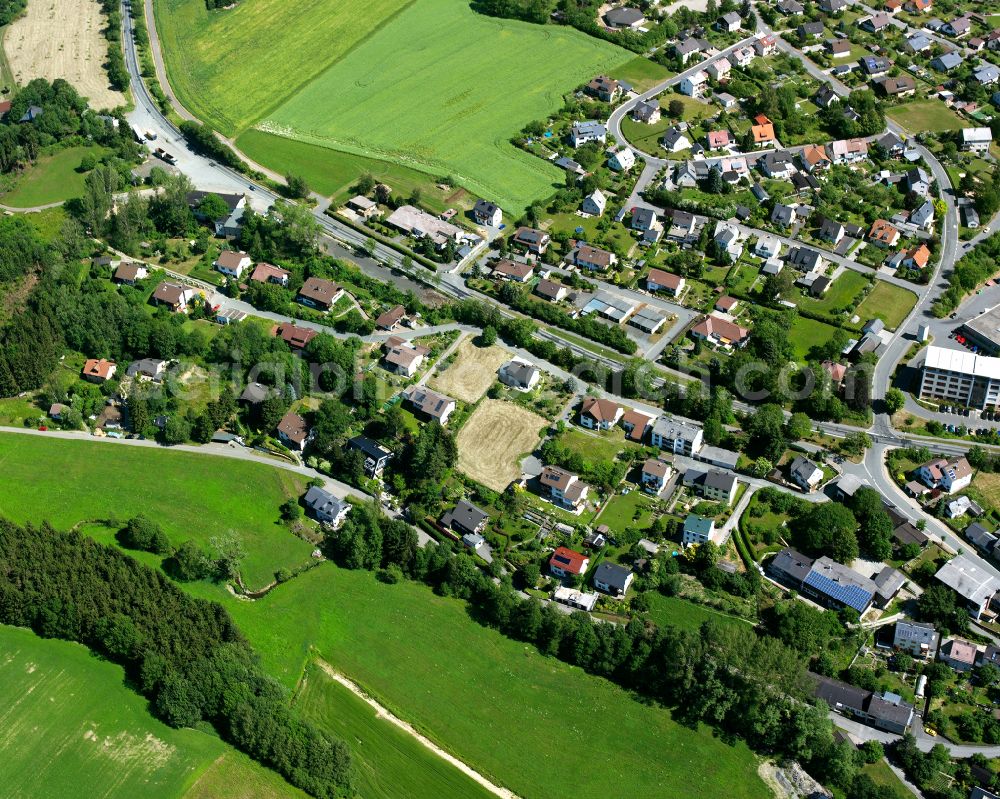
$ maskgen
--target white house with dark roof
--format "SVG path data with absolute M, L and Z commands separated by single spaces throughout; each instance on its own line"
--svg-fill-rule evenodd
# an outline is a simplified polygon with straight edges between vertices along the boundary
M 337 497 L 325 489 L 315 486 L 311 486 L 305 495 L 303 501 L 311 515 L 318 521 L 336 528 L 346 519 L 351 507 L 349 503 Z

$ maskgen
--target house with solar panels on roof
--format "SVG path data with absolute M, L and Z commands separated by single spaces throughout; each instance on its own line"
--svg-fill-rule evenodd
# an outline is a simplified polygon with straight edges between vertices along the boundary
M 835 609 L 850 607 L 862 615 L 874 604 L 884 608 L 899 591 L 905 582 L 905 577 L 888 565 L 872 579 L 859 574 L 850 568 L 825 556 L 814 560 L 790 548 L 786 548 L 777 554 L 768 566 L 770 574 L 783 583 L 799 591 L 805 596 L 827 607 Z

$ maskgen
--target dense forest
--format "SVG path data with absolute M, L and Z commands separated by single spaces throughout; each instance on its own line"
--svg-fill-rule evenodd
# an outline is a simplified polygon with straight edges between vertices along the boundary
M 81 642 L 125 667 L 137 688 L 150 699 L 157 714 L 172 726 L 191 726 L 202 720 L 212 723 L 227 741 L 313 795 L 326 799 L 349 795 L 351 766 L 348 747 L 295 716 L 282 687 L 262 670 L 257 656 L 219 604 L 189 597 L 158 571 L 145 566 L 115 548 L 105 546 L 76 533 L 61 533 L 47 526 L 23 528 L 0 519 L 0 623 L 31 628 L 41 636 Z

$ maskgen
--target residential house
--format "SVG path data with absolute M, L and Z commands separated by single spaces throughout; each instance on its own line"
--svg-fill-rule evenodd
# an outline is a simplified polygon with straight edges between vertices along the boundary
M 664 291 L 673 296 L 678 296 L 684 289 L 686 283 L 684 278 L 674 274 L 655 268 L 651 268 L 645 279 L 647 288 L 650 292 Z
M 769 220 L 774 224 L 781 227 L 786 228 L 793 226 L 797 220 L 796 208 L 776 202 Z
M 87 359 L 81 371 L 81 377 L 88 382 L 100 384 L 105 382 L 113 378 L 117 370 L 117 366 L 115 362 L 100 358 L 102 359 Z
M 973 618 L 979 619 L 1000 587 L 1000 582 L 993 575 L 986 572 L 963 554 L 959 554 L 944 564 L 934 576 L 937 580 L 948 587 L 965 600 L 967 606 Z
M 541 373 L 537 367 L 519 358 L 515 358 L 502 365 L 498 371 L 498 375 L 500 382 L 509 387 L 524 392 L 532 390 L 538 383 Z
M 784 16 L 791 16 L 801 14 L 804 12 L 804 6 L 796 0 L 780 0 L 776 5 L 777 10 Z
M 424 359 L 430 352 L 428 348 L 394 336 L 385 341 L 383 359 L 385 368 L 390 372 L 407 377 L 414 376 L 423 363 Z
M 280 268 L 268 263 L 262 262 L 256 265 L 249 278 L 251 282 L 266 283 L 287 287 L 290 275 L 288 271 Z
M 933 0 L 908 0 L 903 7 L 910 13 L 929 13 L 933 8 Z
M 565 586 L 558 586 L 552 595 L 555 601 L 568 606 L 577 610 L 588 612 L 592 611 L 596 605 L 598 597 L 597 594 L 590 594 Z
M 789 469 L 789 475 L 792 481 L 806 492 L 814 491 L 823 482 L 824 476 L 822 469 L 809 459 L 798 455 L 792 462 Z
M 750 65 L 757 56 L 753 48 L 749 46 L 745 46 L 735 49 L 729 57 L 732 63 L 740 68 L 744 68 Z
M 899 695 L 886 691 L 881 695 L 826 677 L 810 674 L 816 685 L 814 693 L 816 697 L 822 700 L 832 709 L 843 715 L 863 722 L 878 729 L 898 735 L 904 734 L 914 720 L 914 707 L 909 703 L 904 701 Z
M 280 421 L 277 427 L 278 439 L 288 448 L 300 452 L 304 450 L 311 436 L 309 427 L 305 419 L 297 413 L 289 410 Z
M 617 263 L 617 256 L 611 252 L 584 244 L 577 247 L 572 256 L 572 261 L 577 267 L 597 272 L 604 272 Z
M 702 448 L 703 440 L 703 433 L 702 428 L 667 416 L 663 416 L 656 419 L 650 432 L 650 442 L 652 446 L 678 454 L 688 456 L 693 456 Z
M 760 169 L 766 176 L 772 179 L 781 180 L 786 179 L 796 172 L 793 157 L 790 152 L 782 150 L 783 151 L 773 151 L 766 154 L 759 162 Z
M 800 161 L 807 172 L 812 173 L 827 169 L 832 163 L 823 145 L 807 145 L 800 153 Z
M 714 98 L 721 106 L 725 110 L 729 111 L 737 107 L 739 101 L 732 95 L 725 92 L 715 92 Z
M 691 75 L 685 77 L 680 83 L 678 88 L 681 94 L 694 98 L 700 98 L 705 95 L 708 84 L 708 74 L 703 70 L 699 70 Z
M 351 198 L 347 202 L 347 207 L 358 216 L 367 221 L 379 215 L 379 210 L 378 203 L 365 196 L 359 195 Z
M 632 109 L 630 113 L 633 120 L 647 124 L 655 124 L 661 119 L 661 109 L 659 103 L 654 99 L 652 102 L 642 101 L 636 104 Z
M 825 47 L 829 55 L 834 59 L 846 57 L 851 54 L 852 44 L 849 39 L 831 39 L 826 42 Z
M 942 28 L 941 32 L 948 36 L 959 38 L 967 36 L 971 29 L 971 19 L 967 16 L 963 16 L 946 23 Z
M 126 371 L 126 376 L 130 378 L 142 381 L 161 382 L 166 371 L 167 365 L 167 361 L 159 359 L 149 358 L 144 358 L 133 362 L 129 365 Z
M 962 130 L 962 138 L 960 149 L 967 152 L 971 152 L 984 153 L 988 151 L 992 142 L 992 134 L 990 128 L 986 127 L 977 127 L 975 128 L 966 128 Z
M 641 472 L 641 482 L 644 489 L 650 493 L 657 494 L 665 487 L 673 471 L 669 463 L 661 459 L 655 458 L 648 458 L 643 464 Z
M 515 282 L 524 283 L 528 281 L 533 277 L 534 271 L 534 267 L 531 263 L 515 262 L 508 259 L 503 259 L 494 264 L 492 274 L 495 277 L 507 279 Z
M 933 203 L 929 200 L 927 200 L 910 214 L 909 222 L 916 227 L 929 232 L 935 220 L 934 209 Z
M 360 451 L 364 459 L 363 467 L 366 475 L 373 479 L 379 477 L 388 461 L 393 457 L 393 452 L 377 441 L 362 435 L 358 435 L 349 439 L 348 444 L 349 449 Z
M 328 491 L 317 486 L 311 486 L 304 496 L 303 501 L 310 514 L 318 521 L 336 528 L 346 519 L 351 507 L 349 503 L 335 496 Z
M 776 143 L 776 139 L 773 124 L 769 118 L 762 114 L 755 116 L 755 123 L 751 128 L 754 144 L 757 147 L 767 147 Z
M 273 331 L 273 335 L 280 337 L 294 350 L 298 351 L 303 350 L 318 333 L 315 329 L 297 326 L 292 322 L 285 322 L 276 326 Z
M 227 250 L 223 250 L 218 256 L 214 263 L 215 268 L 220 272 L 228 276 L 234 277 L 238 279 L 242 276 L 243 272 L 251 266 L 252 261 L 248 254 L 242 251 L 238 252 Z
M 584 91 L 588 94 L 608 103 L 616 101 L 622 95 L 622 88 L 619 82 L 607 76 L 602 75 L 593 79 L 584 87 Z
M 477 224 L 498 228 L 502 221 L 502 209 L 495 203 L 482 199 L 475 204 L 473 211 L 473 217 Z
M 782 245 L 779 239 L 774 236 L 764 234 L 759 236 L 754 247 L 754 254 L 757 256 L 766 260 L 777 258 L 780 254 Z
M 845 237 L 845 229 L 842 223 L 824 217 L 820 226 L 818 233 L 819 238 L 836 246 Z
M 651 427 L 655 417 L 634 409 L 630 409 L 624 412 L 619 422 L 626 434 L 628 440 L 640 443 L 645 440 L 646 433 Z
M 730 296 L 724 295 L 717 300 L 713 308 L 718 312 L 732 315 L 739 302 L 736 298 Z
M 888 73 L 892 67 L 892 63 L 888 58 L 877 56 L 865 56 L 858 61 L 863 71 L 870 77 L 877 77 Z
M 455 410 L 456 404 L 454 400 L 447 396 L 418 385 L 407 386 L 402 393 L 403 397 L 407 400 L 414 409 L 430 418 L 439 422 L 442 426 L 446 424 L 449 417 Z
M 758 56 L 765 57 L 775 52 L 777 47 L 777 40 L 775 35 L 771 34 L 758 37 L 754 40 L 753 45 L 755 51 Z
M 926 244 L 921 244 L 916 247 L 906 252 L 901 262 L 903 267 L 910 268 L 922 269 L 926 267 L 929 261 L 931 252 Z
M 996 534 L 978 522 L 973 522 L 966 527 L 964 531 L 965 537 L 979 550 L 985 554 L 991 554 L 997 546 L 998 538 Z
M 902 179 L 903 188 L 907 191 L 925 197 L 929 195 L 932 182 L 931 176 L 921 167 L 914 167 L 906 172 Z
M 895 77 L 885 77 L 877 79 L 873 82 L 876 89 L 885 96 L 890 97 L 897 97 L 901 98 L 914 95 L 916 90 L 916 83 L 914 79 L 908 75 L 902 75 Z
M 182 312 L 186 313 L 189 302 L 197 296 L 197 292 L 193 289 L 179 284 L 167 282 L 161 282 L 157 287 L 151 297 L 152 304 L 165 306 L 176 312 Z
M 540 279 L 534 288 L 534 292 L 545 299 L 556 302 L 563 300 L 568 295 L 568 289 L 564 284 L 547 279 Z
M 572 126 L 569 140 L 572 147 L 577 148 L 587 143 L 594 141 L 602 143 L 606 142 L 607 132 L 605 125 L 596 121 L 586 121 L 584 122 L 575 122 Z
M 835 14 L 844 11 L 848 6 L 847 0 L 819 0 L 819 6 L 820 10 L 828 14 Z
M 704 498 L 708 500 L 721 503 L 727 506 L 731 504 L 738 489 L 738 480 L 732 473 L 715 470 L 703 470 L 692 468 L 686 471 L 683 478 L 683 486 L 691 488 Z
M 553 502 L 569 509 L 578 510 L 585 504 L 589 490 L 589 486 L 581 481 L 578 476 L 559 467 L 546 464 L 539 478 L 539 485 L 548 490 L 550 498 Z
M 933 69 L 942 72 L 948 72 L 957 68 L 962 65 L 963 61 L 961 54 L 957 51 L 950 51 L 939 56 L 931 60 L 930 65 Z
M 725 57 L 720 57 L 709 64 L 706 69 L 711 78 L 718 82 L 727 80 L 729 76 L 732 66 L 731 62 Z
M 646 21 L 643 13 L 639 9 L 632 7 L 616 7 L 611 9 L 604 14 L 604 20 L 609 28 L 620 29 L 630 29 L 634 30 L 643 26 Z
M 738 13 L 734 12 L 730 12 L 720 16 L 716 22 L 716 27 L 721 31 L 729 33 L 739 31 L 742 25 L 742 19 Z
M 721 221 L 717 223 L 713 238 L 719 250 L 725 253 L 726 257 L 730 262 L 734 262 L 738 260 L 742 254 L 743 248 L 739 231 L 736 227 L 729 223 Z
M 404 306 L 398 305 L 385 311 L 378 316 L 375 321 L 376 328 L 380 330 L 393 331 L 406 317 L 406 312 Z
M 345 291 L 331 281 L 310 276 L 299 290 L 296 300 L 302 304 L 321 311 L 327 311 L 340 299 L 345 296 Z
M 618 422 L 623 413 L 623 409 L 616 403 L 610 400 L 593 396 L 587 396 L 582 402 L 580 414 L 580 424 L 590 429 L 603 430 L 609 430 Z
M 705 49 L 699 39 L 692 37 L 673 44 L 673 54 L 680 59 L 682 64 L 687 64 L 692 56 L 700 53 Z
M 477 535 L 482 533 L 489 519 L 488 515 L 478 507 L 462 499 L 451 509 L 446 512 L 440 519 L 441 526 L 452 531 L 459 536 Z
M 931 49 L 931 40 L 925 34 L 917 32 L 907 37 L 904 43 L 905 49 L 911 53 L 919 53 Z
M 835 102 L 840 100 L 839 96 L 828 83 L 824 82 L 812 99 L 816 105 L 822 108 L 827 108 Z
M 247 207 L 247 197 L 242 194 L 221 193 L 200 191 L 193 191 L 187 194 L 187 202 L 197 220 L 209 224 L 216 236 L 234 237 L 238 235 L 242 226 L 242 218 Z M 218 218 L 210 219 L 200 210 L 203 200 L 213 193 L 226 204 L 226 211 Z
M 961 672 L 971 671 L 975 665 L 978 653 L 977 647 L 968 641 L 958 638 L 952 638 L 942 645 L 940 651 L 940 660 L 956 671 Z
M 940 489 L 949 494 L 955 493 L 967 487 L 972 482 L 972 469 L 968 461 L 963 455 L 949 460 L 942 458 L 933 459 L 922 464 L 917 468 L 916 473 L 918 479 L 931 489 Z
M 901 235 L 899 230 L 893 225 L 885 220 L 879 219 L 874 222 L 868 232 L 867 237 L 870 242 L 876 246 L 886 248 L 895 246 Z
M 825 556 L 814 561 L 808 573 L 803 580 L 800 589 L 803 594 L 828 607 L 837 609 L 848 607 L 863 615 L 871 606 L 878 591 L 878 587 L 874 581 Z
M 654 210 L 649 208 L 635 208 L 632 213 L 631 224 L 632 229 L 642 231 L 642 243 L 647 244 L 654 244 L 659 241 L 663 234 L 663 226 L 661 221 L 657 216 Z
M 730 144 L 730 136 L 728 130 L 709 131 L 706 138 L 707 144 L 709 150 L 717 150 L 727 148 Z
M 799 246 L 790 248 L 787 258 L 789 264 L 806 273 L 812 273 L 819 272 L 823 267 L 823 260 L 820 252 L 803 246 Z
M 584 198 L 581 207 L 582 212 L 591 216 L 599 216 L 603 215 L 607 202 L 607 198 L 599 189 L 595 189 L 591 194 Z
M 682 544 L 686 546 L 704 544 L 711 540 L 714 530 L 714 520 L 709 517 L 704 517 L 690 513 L 684 520 L 682 534 Z
M 123 262 L 118 265 L 114 273 L 113 278 L 114 282 L 126 285 L 134 286 L 139 281 L 145 279 L 148 275 L 148 270 L 144 264 L 131 262 L 127 263 Z
M 686 149 L 690 149 L 691 143 L 688 137 L 678 127 L 674 126 L 667 130 L 661 140 L 661 146 L 669 152 L 674 153 L 679 152 Z
M 880 12 L 866 17 L 859 22 L 859 27 L 871 33 L 880 33 L 891 25 L 892 18 L 886 13 Z
M 852 164 L 866 159 L 868 154 L 868 144 L 864 139 L 856 138 L 855 139 L 839 140 L 832 142 L 828 151 L 831 159 L 834 164 Z
M 613 171 L 622 172 L 627 172 L 635 165 L 636 161 L 634 153 L 630 148 L 626 147 L 613 153 L 609 159 L 608 165 Z
M 589 557 L 568 548 L 560 546 L 556 548 L 549 561 L 550 572 L 557 577 L 564 578 L 585 573 L 589 565 Z
M 510 243 L 515 247 L 537 255 L 543 255 L 550 243 L 550 236 L 543 231 L 523 226 L 518 228 L 513 237 Z
M 252 406 L 260 405 L 268 398 L 275 395 L 278 392 L 273 388 L 258 382 L 251 382 L 245 388 L 239 398 L 239 402 Z
M 796 30 L 799 37 L 802 40 L 817 38 L 821 36 L 825 33 L 825 25 L 821 22 L 807 22 L 799 25 Z
M 680 242 L 685 242 L 692 238 L 695 228 L 695 219 L 694 215 L 688 212 L 675 209 L 670 212 L 670 219 L 671 223 L 666 234 L 669 239 Z
M 593 577 L 593 584 L 596 589 L 613 597 L 623 597 L 635 576 L 631 570 L 607 560 L 603 560 L 598 566 Z
M 973 75 L 976 81 L 982 86 L 990 86 L 1000 81 L 1000 69 L 995 65 L 983 62 L 977 67 Z
M 938 648 L 939 634 L 935 629 L 934 625 L 926 622 L 917 622 L 904 619 L 896 622 L 893 639 L 893 648 L 910 654 L 915 657 L 934 659 Z
M 704 340 L 715 346 L 739 348 L 743 347 L 749 339 L 750 331 L 728 320 L 714 314 L 710 314 L 692 328 L 690 333 L 693 338 Z

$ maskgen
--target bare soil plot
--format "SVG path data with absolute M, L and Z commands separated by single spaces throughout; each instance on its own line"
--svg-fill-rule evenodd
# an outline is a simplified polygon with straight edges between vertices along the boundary
M 39 76 L 48 79 L 65 78 L 82 95 L 88 98 L 91 107 L 97 109 L 113 108 L 125 103 L 124 95 L 110 88 L 107 74 L 103 66 L 107 58 L 109 44 L 102 32 L 108 22 L 96 0 L 29 0 L 25 14 L 10 26 L 3 38 L 3 47 L 15 79 L 20 86 Z
M 465 339 L 456 351 L 454 361 L 442 372 L 431 380 L 432 387 L 456 399 L 469 403 L 478 401 L 486 391 L 497 379 L 497 369 L 510 358 L 510 353 L 501 347 L 494 345 L 485 348 L 476 346 L 471 339 Z
M 521 474 L 519 462 L 522 456 L 534 449 L 538 442 L 540 431 L 550 424 L 543 417 L 510 402 L 486 399 L 478 407 L 462 428 L 457 437 L 458 455 L 458 469 L 473 479 L 496 491 L 502 491 Z

